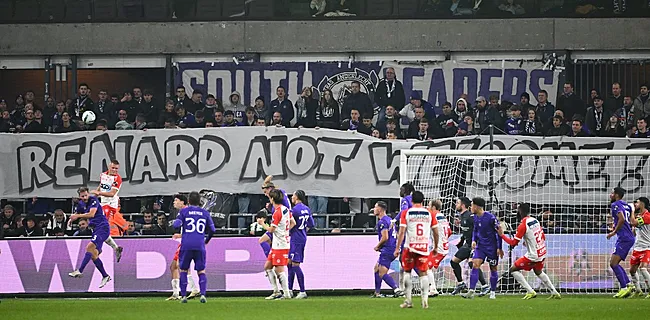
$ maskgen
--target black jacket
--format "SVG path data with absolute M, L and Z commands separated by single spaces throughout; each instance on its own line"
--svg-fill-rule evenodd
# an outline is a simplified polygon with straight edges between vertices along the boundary
M 561 127 L 556 128 L 552 126 L 547 130 L 546 135 L 547 136 L 567 136 L 571 130 L 569 126 L 563 123 L 559 126 Z
M 585 121 L 586 126 L 593 135 L 597 136 L 601 136 L 605 129 L 606 125 L 608 121 L 611 116 L 611 112 L 603 108 L 600 113 L 600 117 L 596 117 L 598 113 L 595 107 L 590 107 L 586 114 Z
M 382 79 L 377 86 L 375 94 L 375 101 L 377 105 L 381 107 L 385 107 L 389 105 L 393 106 L 398 112 L 405 106 L 405 95 L 402 83 L 398 80 L 394 80 L 390 84 L 386 79 Z M 391 89 L 390 97 L 388 96 Z M 392 86 L 394 81 L 394 87 Z
M 350 117 L 351 110 L 354 109 L 358 110 L 361 117 L 365 114 L 373 114 L 374 111 L 371 100 L 367 94 L 362 92 L 355 94 L 351 94 L 344 99 L 343 106 L 341 112 L 341 119 L 349 119 Z
M 48 133 L 48 129 L 46 125 L 41 122 L 38 122 L 34 120 L 28 123 L 26 123 L 23 129 L 23 132 L 28 133 Z
M 113 127 L 116 121 L 116 114 L 117 110 L 115 110 L 115 106 L 112 102 L 108 101 L 103 102 L 99 101 L 94 105 L 94 112 L 98 121 L 102 119 L 106 120 L 109 127 Z
M 341 126 L 340 109 L 339 105 L 336 100 L 332 99 L 329 103 L 324 102 L 326 101 L 321 101 L 316 110 L 316 118 L 317 126 L 324 128 L 337 129 Z
M 564 113 L 564 119 L 571 120 L 575 114 L 579 114 L 584 116 L 586 112 L 586 105 L 575 93 L 568 96 L 562 95 L 557 98 L 557 110 L 562 110 Z

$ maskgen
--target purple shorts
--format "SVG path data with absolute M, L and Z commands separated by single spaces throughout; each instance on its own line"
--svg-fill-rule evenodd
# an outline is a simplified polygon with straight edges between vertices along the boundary
M 389 269 L 392 262 L 395 260 L 394 253 L 387 253 L 381 252 L 379 257 L 378 262 L 377 260 L 378 265 L 383 266 Z
M 182 270 L 188 270 L 190 266 L 191 261 L 194 261 L 195 266 L 195 270 L 198 271 L 205 270 L 206 259 L 205 258 L 206 253 L 205 250 L 185 250 L 181 248 L 179 256 L 179 268 Z
M 101 254 L 102 251 L 102 247 L 104 243 L 110 235 L 110 229 L 107 227 L 100 227 L 98 228 L 94 228 L 92 233 L 91 242 L 94 243 L 97 249 Z
M 616 244 L 613 254 L 618 256 L 624 261 L 632 248 L 634 244 L 634 241 L 617 241 Z
M 290 245 L 289 258 L 292 262 L 301 263 L 303 263 L 304 256 L 304 252 L 305 244 L 303 243 L 291 243 Z
M 474 251 L 473 255 L 473 259 L 480 259 L 489 264 L 489 266 L 498 266 L 498 258 L 497 249 L 492 249 L 476 248 Z

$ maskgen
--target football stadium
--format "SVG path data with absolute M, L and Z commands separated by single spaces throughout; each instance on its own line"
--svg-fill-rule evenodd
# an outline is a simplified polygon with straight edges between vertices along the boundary
M 641 317 L 650 310 L 650 48 L 650 0 L 0 0 L 0 287 L 0 319 L 246 319 L 368 319 L 410 317 L 522 319 L 601 319 L 615 315 Z

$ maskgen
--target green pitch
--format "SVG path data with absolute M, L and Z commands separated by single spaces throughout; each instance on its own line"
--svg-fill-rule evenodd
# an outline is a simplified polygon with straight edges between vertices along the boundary
M 376 320 L 409 317 L 413 319 L 470 319 L 477 316 L 482 319 L 510 319 L 514 320 L 533 319 L 571 319 L 644 318 L 650 309 L 650 299 L 632 299 L 616 300 L 608 296 L 564 296 L 562 300 L 547 301 L 543 294 L 536 299 L 527 301 L 520 300 L 521 296 L 498 296 L 495 301 L 484 298 L 477 298 L 473 300 L 465 300 L 459 297 L 440 297 L 430 299 L 430 309 L 424 310 L 419 307 L 420 299 L 414 297 L 414 309 L 399 309 L 400 299 L 393 298 L 373 299 L 358 296 L 348 297 L 311 297 L 305 300 L 266 301 L 262 298 L 209 298 L 207 304 L 200 304 L 198 300 L 191 300 L 186 304 L 181 304 L 177 301 L 166 301 L 162 298 L 78 299 L 3 299 L 0 304 L 0 318 L 4 320 L 15 319 L 26 320 L 87 319 L 91 320 L 112 319 L 129 319 L 148 320 L 177 319 L 181 320 L 198 319 L 368 319 Z

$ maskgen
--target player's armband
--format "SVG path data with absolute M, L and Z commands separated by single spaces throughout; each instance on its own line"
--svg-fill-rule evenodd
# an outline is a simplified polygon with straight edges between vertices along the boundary
M 638 226 L 643 226 L 645 224 L 643 219 L 644 218 L 640 216 L 636 218 L 638 219 L 637 220 Z

